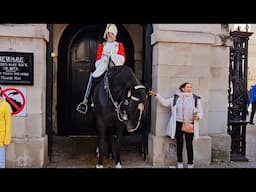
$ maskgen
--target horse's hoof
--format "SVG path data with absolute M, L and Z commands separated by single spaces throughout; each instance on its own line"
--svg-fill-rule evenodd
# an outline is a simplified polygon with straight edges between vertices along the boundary
M 118 168 L 122 168 L 122 164 L 121 166 L 120 162 L 118 162 L 115 167 Z
M 103 165 L 98 165 L 97 163 L 96 168 L 103 168 Z

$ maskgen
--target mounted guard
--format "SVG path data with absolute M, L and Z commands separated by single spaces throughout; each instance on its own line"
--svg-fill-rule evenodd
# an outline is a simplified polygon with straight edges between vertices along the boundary
M 126 56 L 124 47 L 122 43 L 116 41 L 116 37 L 118 32 L 117 28 L 115 24 L 107 24 L 103 37 L 106 41 L 102 43 L 99 44 L 97 50 L 95 66 L 96 68 L 94 72 L 90 74 L 89 79 L 84 97 L 84 99 L 77 107 L 77 111 L 81 113 L 86 114 L 88 109 L 88 104 L 87 106 L 89 96 L 91 92 L 91 90 L 93 86 L 94 79 L 102 76 L 104 72 L 109 68 L 107 67 L 119 66 L 123 65 L 125 61 Z
M 88 107 L 88 98 L 90 97 L 94 106 L 94 110 L 96 121 L 97 144 L 98 160 L 96 167 L 99 168 L 103 167 L 103 154 L 105 141 L 106 137 L 108 141 L 108 157 L 110 158 L 114 156 L 112 150 L 112 139 L 114 134 L 116 145 L 116 168 L 121 168 L 121 161 L 120 154 L 122 137 L 125 129 L 129 132 L 134 132 L 140 128 L 142 120 L 145 114 L 147 99 L 146 89 L 137 78 L 133 71 L 129 67 L 124 64 L 126 58 L 125 51 L 123 44 L 116 41 L 116 36 L 118 32 L 116 25 L 112 24 L 108 24 L 103 37 L 106 41 L 98 45 L 95 66 L 96 68 L 94 72 L 90 73 L 90 75 L 85 94 L 84 99 L 77 107 L 77 111 L 81 113 L 86 114 Z M 98 83 L 94 83 L 96 78 Z

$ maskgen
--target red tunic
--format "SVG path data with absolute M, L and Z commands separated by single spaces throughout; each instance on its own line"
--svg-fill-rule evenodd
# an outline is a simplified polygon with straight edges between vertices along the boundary
M 101 43 L 98 45 L 96 57 L 96 61 L 100 60 L 102 58 L 103 54 L 104 43 Z M 125 60 L 126 57 L 123 44 L 119 42 L 118 43 L 118 50 L 116 54 L 121 55 L 124 57 Z

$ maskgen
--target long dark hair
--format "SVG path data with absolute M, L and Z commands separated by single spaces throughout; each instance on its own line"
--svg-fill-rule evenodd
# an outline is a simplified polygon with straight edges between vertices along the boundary
M 2 89 L 0 85 L 0 95 L 2 98 Z

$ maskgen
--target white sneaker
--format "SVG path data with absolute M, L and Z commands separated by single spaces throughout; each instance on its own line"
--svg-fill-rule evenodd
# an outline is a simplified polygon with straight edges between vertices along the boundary
M 183 165 L 183 163 L 179 162 L 177 164 L 177 168 L 184 168 Z
M 194 165 L 193 164 L 189 164 L 188 163 L 187 168 L 194 168 Z

